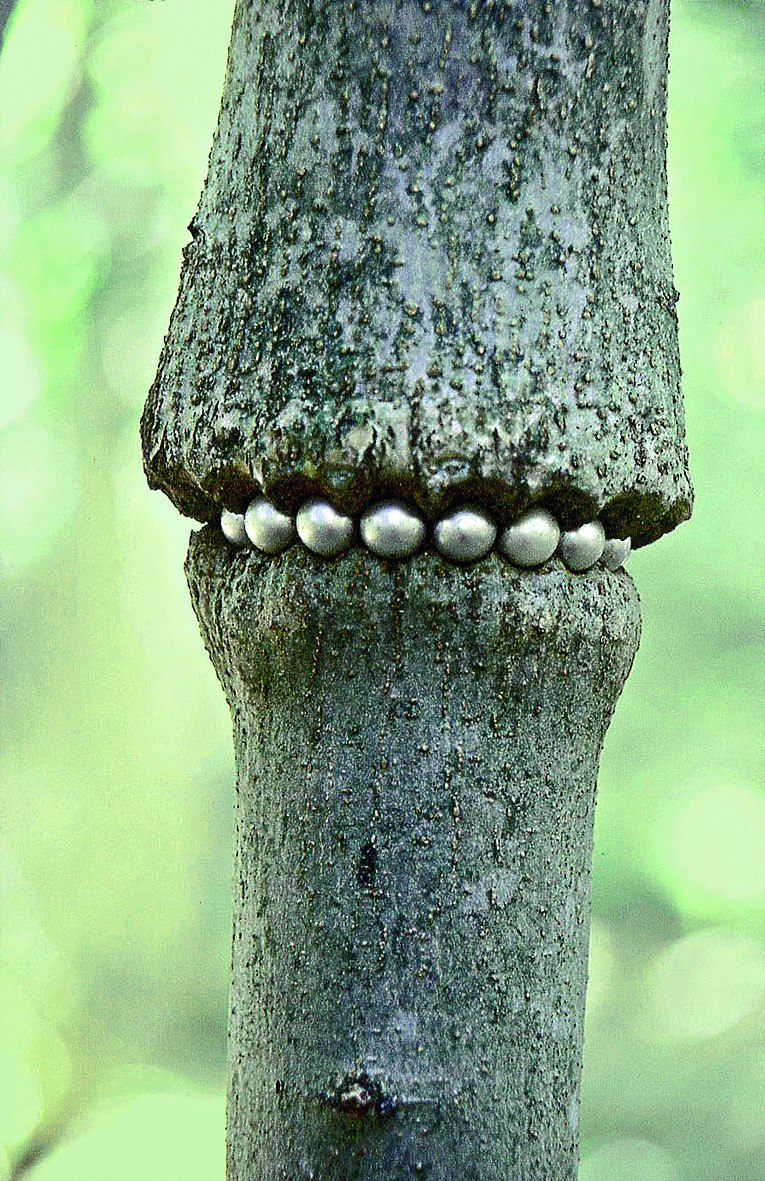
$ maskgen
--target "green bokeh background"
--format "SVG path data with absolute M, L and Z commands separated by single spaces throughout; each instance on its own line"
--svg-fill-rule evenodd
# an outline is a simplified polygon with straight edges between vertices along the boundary
M 181 571 L 190 525 L 143 482 L 136 425 L 176 293 L 181 250 L 202 184 L 221 91 L 233 0 L 19 0 L 0 61 L 0 527 L 2 736 L 0 818 L 0 1178 L 27 1175 L 34 1181 L 222 1181 L 233 761 L 226 708 L 200 640 Z M 629 562 L 644 604 L 642 646 L 609 734 L 602 762 L 596 834 L 591 972 L 583 1091 L 581 1181 L 762 1181 L 765 1176 L 765 762 L 763 758 L 765 353 L 765 4 L 673 0 L 670 99 L 671 207 L 689 439 L 697 498 L 694 520 Z

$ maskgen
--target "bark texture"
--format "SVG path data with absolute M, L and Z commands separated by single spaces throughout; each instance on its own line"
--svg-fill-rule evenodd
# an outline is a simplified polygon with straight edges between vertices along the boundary
M 428 519 L 469 498 L 504 524 L 533 503 L 547 505 L 566 529 L 599 515 L 609 534 L 645 545 L 690 515 L 666 201 L 665 139 L 667 0 L 485 0 L 239 0 L 209 177 L 184 255 L 181 289 L 141 426 L 147 475 L 184 512 L 208 520 L 263 491 L 286 512 L 319 491 L 353 515 L 386 493 L 411 501 Z M 638 598 L 628 575 L 597 568 L 575 576 L 554 557 L 539 571 L 517 571 L 495 553 L 470 568 L 451 566 L 430 550 L 395 565 L 359 549 L 327 562 L 296 546 L 275 559 L 230 547 L 214 524 L 192 538 L 186 572 L 203 634 L 233 713 L 237 766 L 237 838 L 230 1036 L 229 1181 L 391 1181 L 421 1175 L 436 1181 L 572 1181 L 576 1175 L 578 1096 L 586 974 L 592 820 L 599 749 L 639 640 Z
M 608 723 L 637 647 L 640 617 L 634 584 L 624 572 L 572 576 L 554 561 L 541 573 L 516 572 L 494 554 L 468 571 L 447 564 L 430 552 L 396 565 L 357 551 L 330 563 L 295 548 L 275 560 L 232 550 L 216 529 L 192 536 L 186 572 L 206 643 L 232 709 L 237 757 L 237 834 L 230 1040 L 229 1181 L 392 1179 L 425 1176 L 435 1181 L 573 1181 L 576 1175 L 579 1086 L 586 977 L 593 809 L 598 758 Z
M 526 0 L 522 3 L 386 0 L 238 0 L 220 118 L 206 186 L 185 255 L 181 289 L 143 423 L 147 476 L 185 512 L 205 520 L 224 507 L 240 510 L 260 485 L 282 507 L 292 510 L 310 490 L 329 492 L 343 509 L 357 513 L 377 493 L 404 490 L 430 517 L 467 494 L 503 515 L 545 502 L 569 528 L 599 513 L 608 531 L 644 545 L 690 514 L 666 200 L 665 127 L 668 0 Z

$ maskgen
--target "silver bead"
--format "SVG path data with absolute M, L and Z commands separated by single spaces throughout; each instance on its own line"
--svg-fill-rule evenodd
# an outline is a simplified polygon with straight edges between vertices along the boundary
M 436 523 L 433 536 L 435 545 L 442 555 L 452 560 L 467 562 L 475 561 L 487 554 L 494 544 L 497 531 L 495 524 L 487 515 L 477 508 L 463 507 Z
M 295 539 L 295 527 L 290 517 L 276 509 L 266 498 L 261 496 L 254 499 L 247 508 L 245 515 L 245 526 L 248 536 L 256 548 L 268 554 L 279 554 Z
M 422 545 L 426 532 L 424 523 L 419 516 L 398 502 L 385 502 L 368 509 L 363 515 L 360 522 L 360 532 L 365 545 L 374 553 L 384 558 L 403 558 L 411 555 Z
M 522 567 L 532 567 L 540 565 L 549 559 L 556 550 L 560 537 L 560 528 L 554 517 L 547 510 L 539 508 L 526 512 L 512 525 L 504 530 L 500 537 L 499 546 L 503 553 L 516 565 Z
M 323 556 L 334 556 L 348 548 L 354 537 L 354 525 L 352 519 L 339 513 L 329 502 L 317 499 L 306 502 L 298 511 L 296 520 L 297 532 L 302 542 L 314 552 Z
M 220 521 L 223 534 L 232 545 L 241 547 L 248 544 L 248 537 L 245 528 L 245 522 L 244 515 L 232 512 L 225 509 L 221 513 L 221 517 Z
M 559 549 L 562 560 L 571 571 L 582 572 L 592 567 L 599 559 L 604 550 L 605 542 L 605 534 L 602 524 L 597 519 L 586 523 L 577 529 L 563 533 L 560 539 Z
M 610 570 L 614 571 L 622 567 L 629 557 L 631 550 L 631 538 L 628 537 L 624 539 L 614 538 L 610 538 L 606 540 L 601 558 L 601 563 Z

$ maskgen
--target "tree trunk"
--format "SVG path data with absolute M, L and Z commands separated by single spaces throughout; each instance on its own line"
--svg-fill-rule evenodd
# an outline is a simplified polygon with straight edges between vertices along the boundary
M 234 1181 L 286 1178 L 406 1178 L 559 1181 L 575 1177 L 588 933 L 592 826 L 597 765 L 605 730 L 638 644 L 638 598 L 628 575 L 604 571 L 576 578 L 556 566 L 536 575 L 514 571 L 495 554 L 468 573 L 429 553 L 394 566 L 357 550 L 331 565 L 293 549 L 277 561 L 252 557 L 234 562 L 221 534 L 207 530 L 192 539 L 187 568 L 192 597 L 234 717 L 238 775 L 234 934 L 230 1032 L 229 1177 Z
M 542 504 L 569 530 L 598 515 L 609 535 L 649 543 L 691 512 L 665 203 L 666 0 L 593 0 L 511 3 L 238 0 L 218 133 L 168 336 L 141 425 L 148 478 L 185 512 L 214 521 L 262 492 L 292 516 L 305 498 L 321 493 L 352 516 L 383 496 L 403 497 L 430 522 L 467 499 L 504 524 Z M 519 570 L 494 551 L 473 566 L 451 565 L 430 548 L 397 563 L 357 548 L 328 561 L 297 545 L 274 557 L 230 547 L 215 523 L 192 538 L 186 572 L 204 637 L 233 713 L 237 766 L 237 837 L 231 1008 L 228 1178 L 232 1181 L 427 1178 L 570 1181 L 575 1177 L 595 778 L 604 733 L 638 645 L 638 598 L 628 575 L 599 566 L 575 575 L 554 557 L 537 570 Z

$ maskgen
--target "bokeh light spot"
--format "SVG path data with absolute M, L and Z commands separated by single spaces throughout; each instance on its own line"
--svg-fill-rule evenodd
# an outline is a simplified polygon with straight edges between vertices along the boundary
M 79 471 L 74 453 L 63 440 L 55 438 L 26 417 L 0 431 L 0 572 L 6 576 L 17 575 L 30 563 L 42 555 L 55 535 L 69 520 L 78 502 L 80 491 Z
M 653 1142 L 635 1139 L 623 1139 L 609 1142 L 581 1162 L 578 1181 L 679 1181 L 679 1172 L 671 1155 Z
M 39 394 L 42 384 L 42 369 L 28 342 L 20 324 L 10 322 L 0 325 L 0 429 L 21 417 Z
M 35 318 L 45 323 L 74 319 L 88 302 L 97 286 L 103 284 L 108 277 L 109 237 L 97 210 L 75 198 L 45 208 L 26 222 L 19 232 L 13 250 L 14 267 L 19 282 L 31 295 Z
M 753 1012 L 765 998 L 765 954 L 755 942 L 731 930 L 719 928 L 695 932 L 674 943 L 655 959 L 649 972 L 648 995 L 652 1018 L 657 1022 L 659 1032 L 669 1040 L 702 1040 L 723 1033 Z
M 765 299 L 759 299 L 744 307 L 735 310 L 719 333 L 717 344 L 716 363 L 722 390 L 725 396 L 749 409 L 761 411 L 765 409 Z
M 765 900 L 765 795 L 742 784 L 726 783 L 703 792 L 679 808 L 668 825 L 660 827 L 663 839 L 662 858 L 665 873 L 680 893 L 689 889 L 702 896 L 715 897 L 731 903 L 756 903 Z
M 88 72 L 99 97 L 83 125 L 83 141 L 90 158 L 99 168 L 124 184 L 156 186 L 160 183 L 175 191 L 193 176 L 201 184 L 220 97 L 230 25 L 224 5 L 167 1 L 161 5 L 139 5 L 114 17 L 103 29 L 102 36 L 88 62 Z M 157 142 L 162 143 L 162 152 L 157 152 Z
M 6 161 L 27 159 L 44 148 L 55 130 L 62 112 L 77 80 L 77 67 L 87 31 L 92 7 L 92 0 L 27 0 L 19 3 L 10 25 L 0 61 L 0 154 Z

